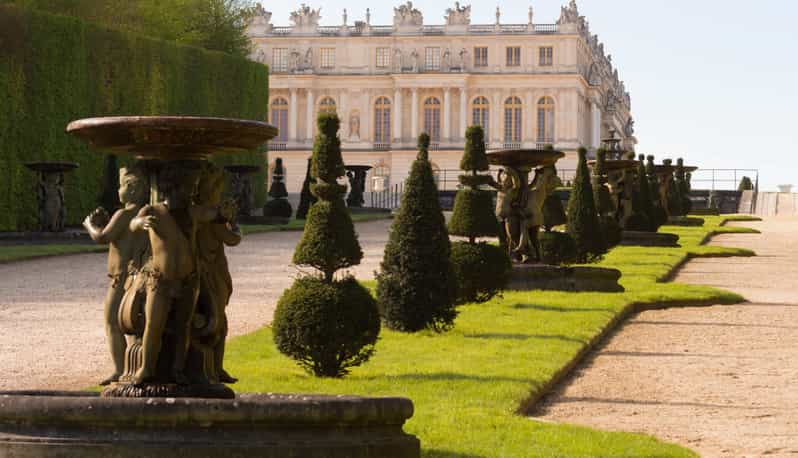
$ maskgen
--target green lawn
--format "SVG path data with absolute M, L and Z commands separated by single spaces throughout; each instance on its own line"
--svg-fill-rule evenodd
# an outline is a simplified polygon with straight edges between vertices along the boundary
M 658 282 L 688 256 L 751 256 L 750 251 L 700 245 L 710 233 L 739 232 L 737 228 L 721 226 L 723 218 L 709 216 L 704 227 L 667 227 L 662 230 L 681 235 L 681 248 L 618 247 L 609 254 L 601 265 L 622 269 L 625 294 L 535 292 L 505 292 L 504 296 L 487 304 L 462 306 L 454 331 L 441 335 L 426 333 L 407 335 L 383 330 L 375 358 L 343 380 L 319 380 L 305 374 L 293 362 L 275 351 L 270 328 L 231 340 L 225 366 L 241 380 L 234 388 L 240 392 L 326 393 L 408 397 L 415 402 L 415 415 L 407 424 L 405 430 L 421 438 L 424 457 L 578 457 L 585 456 L 664 457 L 697 456 L 689 450 L 642 435 L 604 432 L 579 427 L 538 422 L 518 414 L 595 338 L 637 304 L 704 305 L 715 303 L 731 304 L 743 300 L 740 296 L 707 287 Z
M 0 245 L 0 263 L 5 263 L 37 258 L 79 253 L 102 252 L 107 250 L 103 246 L 79 244 L 21 244 L 19 245 Z
M 242 224 L 241 228 L 243 235 L 269 232 L 290 231 L 300 231 L 304 229 L 305 220 L 300 220 L 292 218 L 287 225 L 264 225 Z M 378 212 L 376 213 L 359 213 L 351 215 L 353 222 L 363 222 L 387 219 L 391 219 L 391 213 Z

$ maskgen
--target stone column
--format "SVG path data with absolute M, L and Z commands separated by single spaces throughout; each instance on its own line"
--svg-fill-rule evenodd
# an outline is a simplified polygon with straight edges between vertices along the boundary
M 411 135 L 413 139 L 417 138 L 419 134 L 418 111 L 418 90 L 415 88 L 412 89 L 411 110 Z
M 458 139 L 463 139 L 465 136 L 465 132 L 469 125 L 468 120 L 468 100 L 467 93 L 465 87 L 460 88 L 460 132 L 454 137 Z
M 502 95 L 500 91 L 497 90 L 493 92 L 493 96 L 491 102 L 489 126 L 490 131 L 491 143 L 503 143 L 504 127 L 504 121 L 503 117 L 504 111 L 504 100 L 502 99 Z
M 535 123 L 536 125 L 537 106 L 532 92 L 530 91 L 525 94 L 524 105 L 522 112 L 522 145 L 526 148 L 532 148 L 536 147 L 536 140 L 537 142 Z
M 394 143 L 401 144 L 402 142 L 402 93 L 400 88 L 395 88 L 394 99 L 392 114 L 393 116 L 393 139 Z
M 307 91 L 307 107 L 306 114 L 307 118 L 306 133 L 306 139 L 312 141 L 314 136 L 313 134 L 315 121 L 314 117 L 315 107 L 315 100 L 313 92 L 310 88 Z
M 449 142 L 451 138 L 451 105 L 450 88 L 444 88 L 443 112 L 442 129 L 442 142 Z
M 591 105 L 591 148 L 596 149 L 600 147 L 601 139 L 601 111 L 598 106 L 594 101 Z
M 290 99 L 288 127 L 288 140 L 291 142 L 297 142 L 298 138 L 297 137 L 298 128 L 297 130 L 298 115 L 297 117 L 298 110 L 297 89 L 293 87 L 290 91 Z

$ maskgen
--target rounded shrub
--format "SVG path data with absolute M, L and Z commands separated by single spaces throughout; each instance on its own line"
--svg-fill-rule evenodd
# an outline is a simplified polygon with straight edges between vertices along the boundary
M 576 246 L 572 237 L 567 233 L 555 231 L 549 232 L 542 232 L 538 234 L 541 256 L 541 263 L 549 265 L 569 265 L 575 263 L 577 257 Z
M 272 326 L 274 341 L 279 351 L 297 361 L 300 366 L 318 377 L 341 377 L 349 373 L 349 368 L 360 365 L 373 355 L 380 330 L 380 320 L 375 301 L 369 292 L 352 277 L 340 281 L 328 282 L 320 278 L 308 276 L 299 279 L 283 294 L 277 305 Z
M 264 216 L 268 217 L 285 218 L 290 218 L 293 212 L 292 206 L 290 204 L 287 199 L 275 199 L 268 201 L 264 207 L 263 212 Z
M 377 279 L 377 298 L 381 316 L 388 327 L 397 331 L 412 332 L 428 329 L 440 332 L 450 329 L 457 314 L 454 303 L 457 285 L 449 258 L 451 247 L 438 196 L 438 192 L 431 165 L 428 159 L 429 135 L 423 133 L 419 138 L 419 152 L 417 160 L 412 164 L 410 174 L 405 183 L 401 205 L 394 219 Z
M 586 156 L 587 152 L 585 148 L 579 148 L 578 153 L 579 159 L 576 176 L 568 205 L 568 216 L 567 231 L 574 240 L 577 253 L 577 263 L 593 262 L 601 258 L 606 253 L 607 248 L 595 203 L 590 174 L 588 169 Z
M 738 191 L 742 192 L 743 191 L 747 191 L 754 190 L 754 185 L 750 177 L 746 176 L 743 176 L 738 187 Z M 687 179 L 689 185 L 689 178 L 688 180 Z M 688 176 L 691 174 L 687 174 Z
M 482 243 L 457 242 L 452 244 L 451 261 L 458 288 L 457 295 L 457 304 L 473 302 L 480 303 L 487 302 L 499 293 L 507 285 L 512 267 L 507 253 L 498 246 Z
M 499 224 L 494 214 L 493 196 L 489 191 L 477 189 L 466 189 L 458 191 L 454 202 L 453 213 L 448 226 L 449 232 L 454 235 L 463 236 L 471 239 L 495 236 L 499 233 Z

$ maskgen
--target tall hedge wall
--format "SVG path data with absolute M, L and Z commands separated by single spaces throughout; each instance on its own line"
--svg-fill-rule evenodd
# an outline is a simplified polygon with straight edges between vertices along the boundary
M 0 5 L 0 231 L 29 229 L 35 227 L 37 216 L 34 186 L 35 176 L 23 166 L 24 162 L 43 160 L 65 160 L 79 162 L 80 168 L 68 175 L 66 182 L 67 224 L 78 224 L 97 204 L 102 188 L 103 157 L 83 143 L 65 134 L 65 127 L 72 120 L 88 117 L 116 115 L 185 115 L 230 117 L 261 120 L 266 119 L 268 100 L 268 69 L 263 65 L 220 53 L 153 40 L 85 23 L 75 19 L 22 9 L 8 5 Z M 233 158 L 224 158 L 224 162 L 265 165 L 264 155 L 258 151 Z M 265 190 L 258 186 L 257 200 L 261 203 L 265 200 Z

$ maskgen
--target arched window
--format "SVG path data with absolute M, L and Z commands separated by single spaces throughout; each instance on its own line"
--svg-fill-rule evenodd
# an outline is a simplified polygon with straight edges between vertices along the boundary
M 385 144 L 389 144 L 391 140 L 391 101 L 385 97 L 378 97 L 375 103 L 374 117 L 374 143 Z
M 271 106 L 271 124 L 279 129 L 278 136 L 273 140 L 279 142 L 285 142 L 288 138 L 288 102 L 283 97 L 278 97 L 273 100 Z
M 537 142 L 539 143 L 554 144 L 554 121 L 555 105 L 553 99 L 549 97 L 543 97 L 538 101 L 537 108 Z
M 513 96 L 505 100 L 504 109 L 504 143 L 520 143 L 522 136 L 522 103 L 519 97 Z
M 472 125 L 478 125 L 482 127 L 485 133 L 484 137 L 486 142 L 490 139 L 489 132 L 489 102 L 487 98 L 481 96 L 474 99 L 472 105 Z
M 424 131 L 428 133 L 432 142 L 440 142 L 440 123 L 441 105 L 440 100 L 434 97 L 429 97 L 424 103 Z
M 319 105 L 319 113 L 336 113 L 336 103 L 334 99 L 330 97 L 324 97 L 321 101 Z

